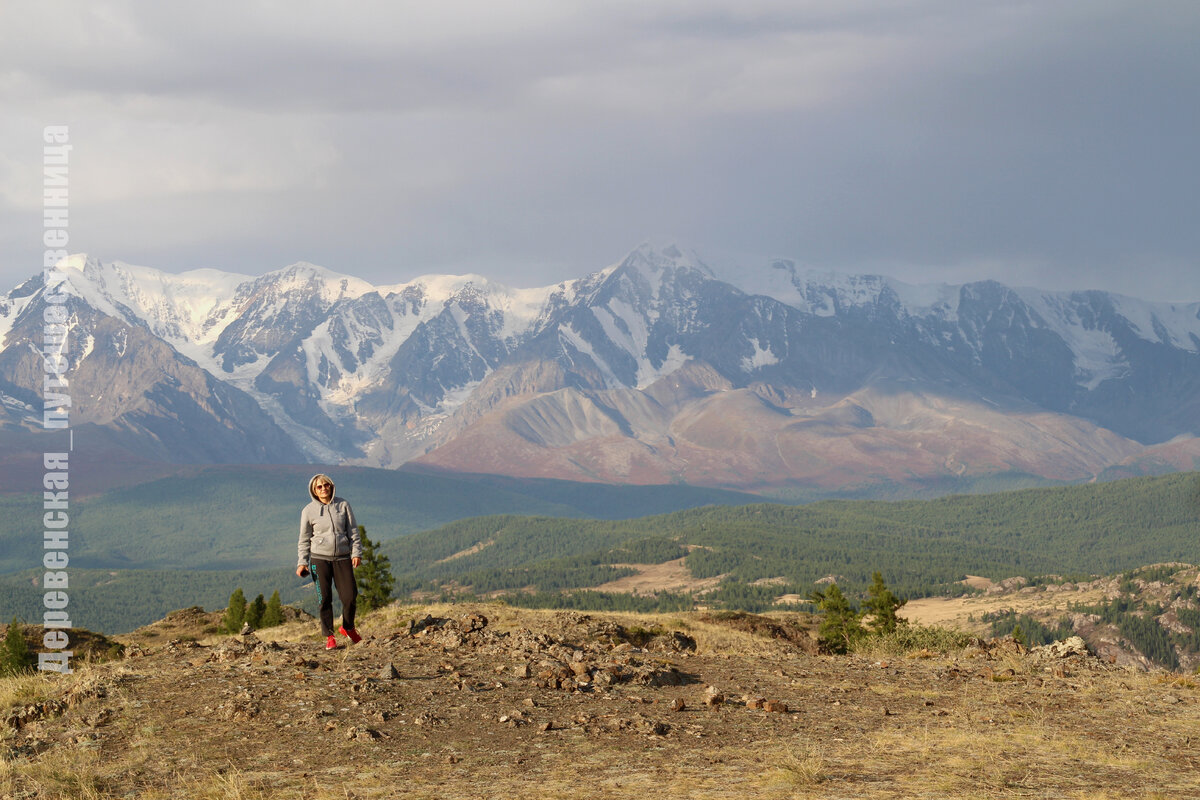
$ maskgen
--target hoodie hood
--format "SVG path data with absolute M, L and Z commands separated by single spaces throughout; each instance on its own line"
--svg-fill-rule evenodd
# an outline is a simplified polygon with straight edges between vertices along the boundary
M 314 486 L 318 479 L 322 479 L 330 484 L 333 488 L 330 493 L 330 498 L 331 502 L 336 489 L 336 486 L 330 477 L 322 473 L 318 473 L 311 477 L 308 486 L 310 496 L 314 501 L 321 502 L 315 491 Z

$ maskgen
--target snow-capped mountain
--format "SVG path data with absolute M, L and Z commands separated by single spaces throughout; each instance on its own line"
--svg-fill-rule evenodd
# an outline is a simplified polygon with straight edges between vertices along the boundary
M 1151 303 L 1101 292 L 1052 293 L 986 282 L 918 287 L 879 276 L 847 276 L 800 269 L 790 260 L 717 271 L 676 245 L 644 246 L 609 268 L 556 286 L 514 290 L 478 275 L 426 277 L 382 287 L 309 264 L 296 264 L 255 278 L 207 269 L 179 274 L 76 256 L 67 264 L 73 424 L 95 424 L 138 454 L 173 461 L 320 461 L 395 466 L 412 461 L 453 470 L 626 482 L 678 481 L 749 488 L 935 481 L 948 477 L 1014 473 L 1077 481 L 1126 464 L 1131 469 L 1194 468 L 1200 453 L 1200 304 Z M 0 297 L 0 392 L 10 426 L 40 411 L 41 276 Z

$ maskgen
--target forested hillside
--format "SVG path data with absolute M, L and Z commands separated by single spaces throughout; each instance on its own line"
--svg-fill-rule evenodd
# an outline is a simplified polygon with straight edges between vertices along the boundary
M 738 506 L 712 506 L 623 521 L 509 514 L 470 517 L 427 531 L 397 537 L 394 529 L 376 525 L 395 486 L 357 484 L 356 507 L 373 540 L 381 540 L 380 528 L 394 536 L 381 545 L 396 578 L 396 594 L 506 596 L 511 603 L 582 608 L 677 609 L 699 604 L 748 610 L 765 610 L 784 594 L 808 595 L 817 581 L 833 577 L 851 596 L 864 590 L 877 570 L 893 590 L 906 597 L 969 591 L 958 582 L 968 574 L 1000 579 L 1018 575 L 1109 575 L 1160 562 L 1200 563 L 1200 472 L 1091 485 L 906 502 L 828 501 L 797 507 L 760 503 Z M 185 546 L 192 555 L 184 570 L 83 569 L 98 539 L 90 532 L 71 540 L 86 557 L 71 553 L 71 612 L 74 623 L 108 633 L 126 631 L 188 605 L 222 608 L 234 588 L 242 587 L 248 597 L 280 590 L 284 602 L 305 602 L 312 590 L 292 574 L 296 476 L 235 484 L 236 475 L 218 479 L 203 474 L 183 485 L 178 478 L 156 484 L 166 496 L 193 498 L 186 523 L 174 517 L 155 518 L 149 508 L 113 493 L 104 496 L 105 542 L 125 544 L 130 557 L 151 561 L 170 546 Z M 650 598 L 596 593 L 594 588 L 634 572 L 636 566 L 680 560 L 693 579 L 720 579 L 702 596 L 683 590 Z M 40 615 L 40 570 L 27 569 L 0 577 L 0 609 L 33 621 Z M 417 509 L 448 503 L 443 484 L 431 479 L 424 497 L 417 488 L 398 501 Z M 235 548 L 200 536 L 196 520 L 231 525 L 244 536 Z M 293 499 L 286 512 L 237 508 L 236 499 L 263 500 L 266 486 Z M 498 502 L 517 502 L 519 497 L 495 486 L 461 502 L 460 514 Z M 266 539 L 276 540 L 272 567 L 260 569 Z M 98 506 L 83 504 L 79 520 L 95 526 Z M 28 510 L 11 498 L 0 509 L 13 517 Z M 616 503 L 627 496 L 610 487 L 609 499 Z M 11 566 L 22 551 L 2 551 Z
M 463 520 L 432 531 L 389 542 L 384 548 L 404 589 L 455 587 L 479 594 L 524 589 L 547 593 L 594 586 L 628 573 L 614 564 L 660 563 L 686 555 L 685 565 L 696 579 L 723 577 L 716 599 L 755 608 L 788 591 L 807 593 L 816 581 L 830 577 L 852 589 L 865 587 L 876 569 L 899 592 L 912 596 L 963 590 L 957 584 L 967 573 L 995 578 L 1053 573 L 1107 574 L 1162 561 L 1200 562 L 1200 474 L 1190 473 L 1102 484 L 906 502 L 826 501 L 800 507 L 765 504 L 697 509 L 619 522 L 502 516 Z

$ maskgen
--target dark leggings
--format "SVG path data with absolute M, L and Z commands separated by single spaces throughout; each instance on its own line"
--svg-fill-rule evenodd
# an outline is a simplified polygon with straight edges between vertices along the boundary
M 319 616 L 323 635 L 328 637 L 334 635 L 331 582 L 335 585 L 342 608 L 342 626 L 347 630 L 353 630 L 356 608 L 357 586 L 351 560 L 347 558 L 331 561 L 313 559 L 311 568 L 315 571 L 320 595 L 320 609 Z

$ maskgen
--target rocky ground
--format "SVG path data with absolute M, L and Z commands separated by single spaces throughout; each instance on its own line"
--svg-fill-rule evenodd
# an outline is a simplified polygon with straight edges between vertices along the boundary
M 165 624 L 127 638 L 125 658 L 96 664 L 77 663 L 74 675 L 12 678 L 0 682 L 0 796 L 7 798 L 506 798 L 510 797 L 881 798 L 1179 798 L 1200 796 L 1200 685 L 1194 677 L 1121 668 L 1070 646 L 1026 652 L 1013 642 L 978 643 L 959 651 L 817 655 L 804 617 L 683 614 L 658 617 L 513 610 L 501 605 L 386 608 L 361 620 L 362 643 L 326 653 L 311 619 L 246 636 L 191 637 L 185 624 Z

